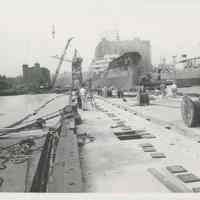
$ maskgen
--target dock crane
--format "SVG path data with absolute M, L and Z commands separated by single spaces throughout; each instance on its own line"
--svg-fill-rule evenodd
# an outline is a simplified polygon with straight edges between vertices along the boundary
M 61 67 L 63 63 L 64 59 L 65 61 L 65 56 L 68 48 L 71 41 L 74 37 L 72 37 L 68 39 L 67 43 L 63 52 L 63 53 L 59 59 L 59 61 L 58 66 L 56 70 L 55 75 L 53 78 L 52 83 L 50 88 L 53 89 L 57 78 Z

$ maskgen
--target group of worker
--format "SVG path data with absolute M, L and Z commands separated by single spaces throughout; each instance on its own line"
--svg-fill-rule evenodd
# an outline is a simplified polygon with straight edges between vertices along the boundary
M 82 86 L 80 89 L 73 89 L 72 92 L 72 102 L 76 104 L 77 104 L 78 108 L 82 109 L 84 111 L 88 110 L 88 106 L 90 106 L 87 104 L 91 104 L 90 105 L 91 108 L 95 108 L 95 104 L 93 92 L 91 89 L 87 88 L 83 85 Z
M 91 108 L 95 108 L 95 104 L 94 93 L 95 93 L 100 96 L 107 97 L 114 97 L 123 98 L 124 96 L 124 92 L 122 89 L 111 87 L 104 87 L 102 88 L 98 87 L 95 91 L 82 85 L 83 86 L 78 89 L 73 89 L 72 92 L 72 102 L 76 103 L 78 107 L 79 108 L 83 110 L 88 110 L 89 106 Z
M 119 88 L 109 87 L 104 86 L 103 88 L 99 87 L 97 89 L 97 95 L 105 97 L 114 97 L 123 98 L 124 96 L 124 92 L 123 90 Z
M 161 97 L 163 98 L 167 96 L 169 96 L 176 97 L 177 95 L 178 90 L 177 86 L 175 82 L 172 83 L 174 84 L 167 86 L 167 85 L 163 83 L 160 85 Z

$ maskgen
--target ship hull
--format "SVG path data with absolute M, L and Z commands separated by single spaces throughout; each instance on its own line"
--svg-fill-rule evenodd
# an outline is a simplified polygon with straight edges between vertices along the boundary
M 178 86 L 181 87 L 189 86 L 200 85 L 200 69 L 186 69 L 184 70 L 177 70 L 174 72 L 166 72 L 161 74 L 161 79 L 164 80 L 176 80 Z

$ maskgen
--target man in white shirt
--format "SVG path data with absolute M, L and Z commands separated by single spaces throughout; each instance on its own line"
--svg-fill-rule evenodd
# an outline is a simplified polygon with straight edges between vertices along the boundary
M 177 86 L 175 82 L 174 81 L 171 87 L 172 95 L 174 97 L 176 97 L 177 93 Z
M 82 108 L 83 110 L 87 110 L 86 99 L 86 93 L 87 93 L 86 89 L 82 86 L 80 90 L 80 95 L 82 104 Z

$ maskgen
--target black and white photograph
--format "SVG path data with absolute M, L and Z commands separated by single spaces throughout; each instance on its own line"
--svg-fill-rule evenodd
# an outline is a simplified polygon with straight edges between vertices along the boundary
M 115 199 L 132 200 L 187 200 L 194 200 L 200 192 L 200 29 L 199 25 L 200 17 L 200 0 L 58 0 L 0 0 L 1 4 L 0 11 L 0 196 L 4 194 L 11 195 L 14 200 L 17 194 L 21 194 L 21 199 L 29 199 L 33 197 L 40 199 L 38 195 L 44 195 L 44 199 L 56 199 L 60 194 L 63 199 L 82 200 L 98 199 L 107 200 Z

